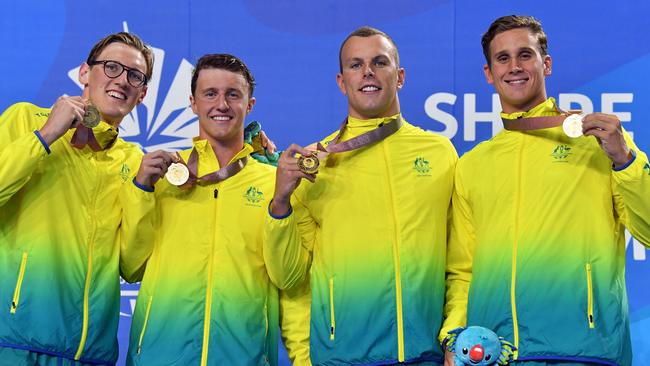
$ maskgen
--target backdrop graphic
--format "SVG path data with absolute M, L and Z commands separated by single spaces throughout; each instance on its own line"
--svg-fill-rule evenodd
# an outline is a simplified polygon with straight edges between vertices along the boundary
M 373 25 L 391 34 L 399 48 L 402 66 L 406 69 L 406 84 L 400 95 L 403 114 L 410 123 L 450 136 L 460 155 L 500 130 L 498 100 L 491 86 L 485 82 L 480 37 L 492 20 L 501 15 L 517 13 L 534 15 L 542 20 L 549 39 L 549 51 L 554 60 L 553 73 L 547 80 L 549 95 L 558 97 L 561 107 L 616 113 L 642 150 L 650 152 L 649 100 L 650 64 L 650 2 L 633 1 L 547 1 L 407 0 L 307 1 L 289 0 L 95 1 L 24 1 L 3 2 L 0 25 L 1 58 L 0 111 L 21 100 L 49 107 L 61 94 L 78 95 L 81 89 L 76 80 L 77 69 L 94 43 L 105 34 L 126 30 L 138 34 L 155 49 L 156 65 L 146 99 L 122 122 L 120 135 L 148 150 L 185 148 L 197 131 L 196 118 L 189 108 L 189 83 L 193 63 L 204 53 L 231 53 L 239 56 L 249 65 L 257 80 L 257 103 L 249 120 L 257 119 L 282 149 L 292 142 L 306 145 L 333 131 L 346 113 L 346 102 L 335 84 L 339 44 L 349 32 L 361 25 Z M 631 237 L 627 242 L 627 282 L 635 365 L 645 365 L 650 359 L 650 296 L 645 290 L 650 267 L 646 260 L 646 250 Z M 130 320 L 139 285 L 123 284 L 119 339 L 121 348 L 119 365 L 123 365 Z M 289 365 L 284 353 L 280 364 Z

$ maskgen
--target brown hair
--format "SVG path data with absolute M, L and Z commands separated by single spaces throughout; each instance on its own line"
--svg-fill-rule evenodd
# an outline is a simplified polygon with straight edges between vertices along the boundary
M 495 36 L 509 30 L 521 28 L 527 28 L 531 34 L 537 37 L 539 50 L 542 56 L 546 56 L 548 53 L 547 37 L 542 27 L 541 22 L 532 16 L 520 15 L 509 15 L 498 18 L 494 21 L 483 35 L 481 41 L 483 52 L 487 62 L 488 66 L 491 66 L 490 53 L 490 45 Z
M 379 35 L 383 37 L 389 41 L 394 48 L 393 55 L 395 59 L 396 65 L 399 68 L 399 56 L 396 44 L 390 36 L 384 32 L 372 27 L 367 26 L 363 26 L 355 30 L 347 36 L 340 46 L 339 53 L 339 59 L 340 73 L 343 69 L 342 64 L 342 52 L 343 48 L 347 42 L 351 37 L 370 37 L 375 35 Z
M 191 87 L 192 95 L 195 95 L 197 81 L 200 70 L 205 69 L 221 69 L 241 74 L 247 82 L 249 87 L 249 99 L 253 94 L 254 88 L 256 84 L 254 77 L 248 68 L 241 59 L 229 54 L 208 54 L 201 57 L 198 61 L 193 73 L 191 81 Z
M 153 70 L 154 58 L 152 50 L 135 34 L 124 32 L 121 32 L 112 34 L 105 37 L 96 43 L 91 50 L 86 61 L 87 65 L 95 61 L 100 54 L 109 44 L 118 42 L 125 44 L 134 48 L 141 52 L 145 60 L 147 68 L 145 75 L 146 75 L 147 81 L 151 79 Z

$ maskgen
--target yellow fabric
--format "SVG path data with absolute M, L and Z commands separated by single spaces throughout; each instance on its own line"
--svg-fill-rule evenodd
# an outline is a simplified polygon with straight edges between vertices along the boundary
M 444 268 L 447 221 L 457 154 L 448 139 L 422 130 L 405 121 L 396 133 L 377 143 L 353 151 L 328 155 L 321 163 L 315 184 L 303 180 L 292 197 L 293 214 L 278 220 L 269 216 L 265 234 L 264 254 L 271 279 L 281 288 L 289 288 L 309 278 L 312 290 L 311 341 L 311 359 L 314 364 L 341 362 L 355 364 L 412 361 L 441 361 L 442 353 L 435 336 L 439 332 L 444 294 Z M 349 118 L 341 142 L 372 130 L 393 117 L 365 120 Z M 336 132 L 322 141 L 325 145 L 336 136 Z
M 622 171 L 614 171 L 610 160 L 592 135 L 571 139 L 563 133 L 562 126 L 528 131 L 502 131 L 491 139 L 478 145 L 458 161 L 453 198 L 453 217 L 447 255 L 447 289 L 444 324 L 438 339 L 443 339 L 449 331 L 461 326 L 480 325 L 490 328 L 519 348 L 517 356 L 538 359 L 560 357 L 565 359 L 606 360 L 620 364 L 628 364 L 631 356 L 626 302 L 624 269 L 625 257 L 624 226 L 644 245 L 650 243 L 650 175 L 642 168 L 649 163 L 647 156 L 636 147 L 625 131 L 624 136 L 629 147 L 636 152 L 636 159 Z M 554 99 L 550 98 L 528 112 L 501 116 L 507 118 L 550 116 L 558 114 Z
M 262 237 L 267 205 L 274 191 L 275 168 L 249 158 L 246 166 L 234 176 L 217 183 L 200 183 L 187 190 L 171 185 L 163 178 L 157 182 L 153 193 L 145 192 L 132 184 L 123 191 L 124 204 L 131 203 L 125 211 L 128 244 L 124 249 L 130 258 L 143 258 L 142 253 L 149 250 L 151 254 L 147 261 L 129 263 L 129 281 L 142 281 L 132 325 L 128 359 L 137 364 L 156 364 L 259 365 L 263 360 L 277 366 L 278 327 L 281 323 L 286 344 L 291 354 L 308 354 L 306 336 L 299 328 L 295 334 L 291 325 L 308 313 L 308 299 L 281 295 L 268 277 L 262 255 Z M 194 139 L 194 145 L 198 154 L 198 177 L 220 169 L 212 147 L 206 140 Z M 246 146 L 232 158 L 231 163 L 250 154 L 253 148 Z M 184 161 L 189 161 L 191 149 L 179 152 Z M 288 308 L 279 322 L 280 306 Z M 139 199 L 142 194 L 150 196 L 148 200 Z
M 121 187 L 130 183 L 142 155 L 139 148 L 118 138 L 112 148 L 94 153 L 90 148 L 76 149 L 69 144 L 73 129 L 50 145 L 50 155 L 34 133 L 44 125 L 50 113 L 49 109 L 26 103 L 18 103 L 6 110 L 0 118 L 0 288 L 1 294 L 13 294 L 22 258 L 28 253 L 20 288 L 20 300 L 13 314 L 9 315 L 9 305 L 5 310 L 7 315 L 0 316 L 0 337 L 6 345 L 37 351 L 46 349 L 71 359 L 78 355 L 82 362 L 114 363 L 117 358 L 117 344 L 116 339 L 120 293 L 118 277 L 121 257 L 120 249 L 121 225 L 121 208 L 118 198 Z M 99 136 L 110 129 L 99 129 Z

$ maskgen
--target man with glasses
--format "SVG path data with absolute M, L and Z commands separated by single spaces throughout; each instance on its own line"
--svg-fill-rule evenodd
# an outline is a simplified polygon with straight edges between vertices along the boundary
M 153 53 L 135 34 L 117 33 L 105 37 L 96 44 L 80 68 L 78 78 L 84 89 L 81 96 L 60 96 L 51 109 L 20 102 L 7 109 L 0 118 L 0 256 L 0 364 L 5 365 L 113 365 L 117 358 L 117 331 L 119 307 L 119 274 L 129 275 L 137 271 L 130 263 L 141 263 L 139 256 L 148 254 L 148 248 L 120 248 L 122 208 L 118 196 L 122 185 L 130 184 L 142 156 L 139 148 L 118 138 L 118 125 L 145 96 L 153 67 Z

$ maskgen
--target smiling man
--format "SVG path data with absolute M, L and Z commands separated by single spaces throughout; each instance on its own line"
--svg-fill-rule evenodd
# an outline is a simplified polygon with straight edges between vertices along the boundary
M 61 96 L 50 110 L 26 103 L 18 103 L 6 110 L 0 118 L 0 293 L 0 359 L 2 364 L 15 366 L 28 365 L 113 365 L 117 358 L 117 331 L 119 308 L 119 283 L 120 261 L 124 272 L 130 272 L 129 261 L 120 257 L 121 209 L 118 199 L 119 188 L 128 183 L 138 165 L 142 154 L 139 148 L 117 137 L 119 123 L 144 98 L 153 67 L 153 53 L 137 36 L 127 33 L 117 33 L 104 38 L 94 46 L 85 62 L 81 64 L 78 80 L 84 86 L 82 96 Z M 94 115 L 99 118 L 89 123 L 98 125 L 91 129 L 81 124 L 85 114 Z
M 142 281 L 132 325 L 127 361 L 128 365 L 278 365 L 278 331 L 280 307 L 295 309 L 282 315 L 283 333 L 290 354 L 296 365 L 308 365 L 307 329 L 292 327 L 295 322 L 308 314 L 308 298 L 297 296 L 293 293 L 279 293 L 267 274 L 262 254 L 262 238 L 267 205 L 273 191 L 275 168 L 258 162 L 249 155 L 254 149 L 244 142 L 244 121 L 257 101 L 253 96 L 255 81 L 247 66 L 237 57 L 226 54 L 209 54 L 199 59 L 192 77 L 190 103 L 199 121 L 199 135 L 194 140 L 192 148 L 175 155 L 161 151 L 145 155 L 133 185 L 126 187 L 125 196 L 136 197 L 126 210 L 127 248 L 143 248 L 153 241 L 152 256 L 134 266 L 142 269 L 125 278 L 130 281 Z M 167 179 L 162 179 L 173 160 L 182 165 L 170 169 L 187 169 L 184 177 L 166 175 Z M 137 200 L 143 193 L 149 196 Z
M 492 23 L 481 41 L 487 64 L 483 67 L 487 81 L 495 87 L 501 101 L 504 130 L 463 156 L 457 165 L 453 203 L 453 221 L 448 252 L 448 285 L 445 323 L 440 337 L 444 338 L 449 330 L 466 325 L 477 325 L 489 328 L 516 345 L 515 364 L 538 365 L 630 365 L 632 361 L 625 283 L 625 227 L 646 247 L 650 242 L 650 175 L 642 169 L 648 162 L 647 156 L 636 147 L 616 116 L 600 113 L 589 114 L 582 118 L 568 117 L 558 109 L 553 98 L 547 98 L 545 79 L 552 74 L 552 59 L 548 53 L 547 39 L 539 21 L 531 16 L 512 16 L 501 17 Z M 577 132 L 569 123 L 577 120 Z M 449 352 L 446 365 L 453 366 Z
M 447 219 L 457 155 L 449 140 L 411 125 L 401 116 L 398 92 L 404 84 L 405 72 L 400 66 L 397 48 L 389 35 L 374 28 L 363 27 L 350 34 L 341 45 L 337 83 L 348 102 L 348 115 L 340 129 L 318 144 L 320 166 L 318 173 L 305 169 L 305 157 L 312 156 L 312 152 L 297 145 L 290 146 L 280 158 L 273 201 L 270 205 L 264 252 L 270 276 L 279 287 L 288 288 L 310 278 L 312 294 L 310 343 L 312 363 L 320 365 L 415 364 L 440 364 L 444 355 L 436 339 L 441 323 L 444 292 L 444 272 Z M 312 181 L 299 185 L 302 179 Z

